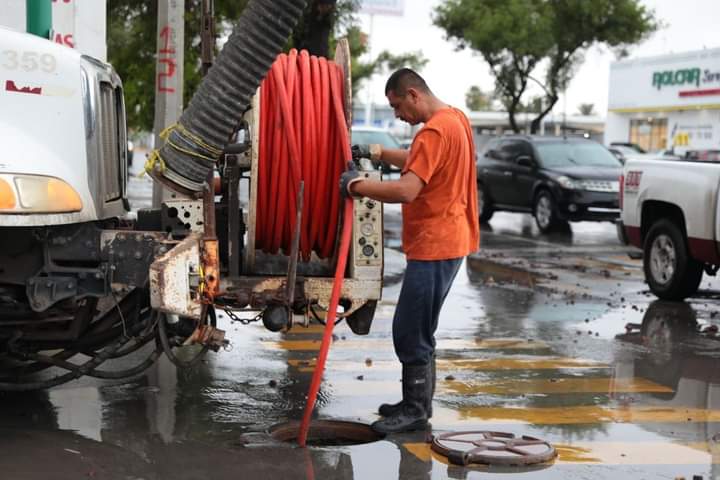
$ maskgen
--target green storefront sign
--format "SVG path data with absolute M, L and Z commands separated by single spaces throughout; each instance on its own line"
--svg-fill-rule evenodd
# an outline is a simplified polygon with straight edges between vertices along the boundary
M 652 85 L 659 90 L 665 86 L 676 86 L 691 85 L 700 86 L 701 72 L 700 68 L 691 68 L 685 69 L 671 70 L 653 73 L 652 81 Z

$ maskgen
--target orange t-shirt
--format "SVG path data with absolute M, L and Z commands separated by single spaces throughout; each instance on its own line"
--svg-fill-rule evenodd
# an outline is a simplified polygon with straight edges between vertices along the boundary
M 468 118 L 457 108 L 445 108 L 436 112 L 416 135 L 402 173 L 412 171 L 426 184 L 414 201 L 402 206 L 403 218 L 402 248 L 409 260 L 441 260 L 463 257 L 477 250 L 479 246 L 479 225 L 477 209 L 477 189 L 474 140 Z

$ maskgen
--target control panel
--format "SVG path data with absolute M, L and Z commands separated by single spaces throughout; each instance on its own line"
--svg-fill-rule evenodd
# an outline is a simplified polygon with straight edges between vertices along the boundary
M 382 278 L 383 260 L 383 203 L 367 198 L 354 199 L 353 240 L 352 238 L 351 253 L 352 262 L 351 271 L 351 277 L 358 279 L 375 279 Z M 366 171 L 361 173 L 368 178 L 380 180 L 381 176 L 380 171 Z

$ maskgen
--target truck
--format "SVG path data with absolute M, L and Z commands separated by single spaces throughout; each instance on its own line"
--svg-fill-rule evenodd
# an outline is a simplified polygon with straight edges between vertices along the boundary
M 646 281 L 650 289 L 657 297 L 667 300 L 681 300 L 696 293 L 704 274 L 715 276 L 720 266 L 720 163 L 697 161 L 691 157 L 681 160 L 649 160 L 631 159 L 625 163 L 620 181 L 621 222 L 619 226 L 620 239 L 642 250 L 643 268 Z
M 296 249 L 268 254 L 254 249 L 258 163 L 261 82 L 303 10 L 304 0 L 252 0 L 246 8 L 225 48 L 235 48 L 233 55 L 219 56 L 216 69 L 233 71 L 221 89 L 246 93 L 236 104 L 216 96 L 193 99 L 194 112 L 203 111 L 211 101 L 224 102 L 222 110 L 201 114 L 204 129 L 223 138 L 201 167 L 185 162 L 191 173 L 208 174 L 198 183 L 186 181 L 157 208 L 131 211 L 127 195 L 128 145 L 122 81 L 111 65 L 46 39 L 0 27 L 0 178 L 0 390 L 17 391 L 49 388 L 84 376 L 120 381 L 138 375 L 164 354 L 179 367 L 193 366 L 208 350 L 218 351 L 229 343 L 217 325 L 215 309 L 224 309 L 230 318 L 246 324 L 256 319 L 275 332 L 323 319 L 328 308 L 337 257 L 300 259 Z M 338 314 L 356 334 L 367 334 L 382 290 L 382 252 L 363 253 L 365 244 L 382 245 L 382 207 L 356 199 L 353 237 Z M 138 363 L 120 370 L 101 367 L 108 361 L 138 352 L 146 353 Z M 167 168 L 149 173 L 171 188 L 179 185 L 168 179 L 175 164 L 168 162 Z M 341 41 L 336 58 L 349 79 L 349 50 Z M 199 145 L 209 145 L 205 132 L 187 134 Z M 241 207 L 240 182 L 248 182 L 249 200 Z M 257 37 L 274 33 L 258 47 Z M 219 80 L 210 73 L 202 85 Z M 191 354 L 178 355 L 179 350 L 188 348 Z

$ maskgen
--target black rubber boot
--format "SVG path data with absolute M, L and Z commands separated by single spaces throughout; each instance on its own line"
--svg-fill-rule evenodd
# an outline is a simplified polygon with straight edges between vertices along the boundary
M 389 417 L 394 415 L 398 413 L 401 409 L 403 404 L 406 397 L 406 382 L 403 380 L 402 385 L 402 397 L 401 401 L 393 404 L 385 403 L 381 404 L 378 409 L 378 413 L 384 417 Z M 405 367 L 403 364 L 403 379 L 404 379 L 405 375 Z
M 429 390 L 426 407 L 427 419 L 432 418 L 433 411 L 432 402 L 434 395 L 436 383 L 436 366 L 435 355 L 433 355 L 427 371 L 428 376 L 427 383 Z M 389 417 L 394 415 L 399 412 L 402 407 L 403 401 L 402 399 L 401 401 L 394 404 L 384 403 L 379 406 L 378 411 L 379 414 L 384 417 Z M 403 399 L 405 398 L 405 388 L 403 385 Z
M 399 411 L 395 414 L 373 423 L 371 427 L 374 431 L 384 434 L 406 432 L 424 429 L 427 427 L 427 414 L 426 410 L 427 400 L 430 390 L 428 383 L 428 371 L 431 365 L 403 365 L 403 378 L 402 378 L 404 397 Z
M 399 412 L 403 404 L 403 400 L 394 404 L 384 403 L 379 406 L 378 411 L 379 414 L 384 417 L 389 417 Z

